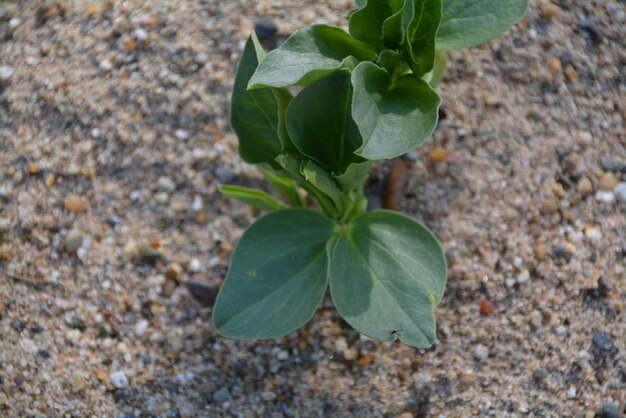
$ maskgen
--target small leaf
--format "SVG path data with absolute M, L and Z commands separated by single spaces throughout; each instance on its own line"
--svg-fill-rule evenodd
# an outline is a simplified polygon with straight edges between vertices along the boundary
M 293 207 L 305 207 L 306 205 L 299 191 L 297 183 L 290 178 L 280 174 L 272 169 L 259 166 L 257 167 L 265 177 L 288 203 Z
M 406 43 L 405 47 L 407 52 L 411 67 L 416 76 L 421 76 L 432 70 L 435 57 L 435 40 L 439 24 L 441 20 L 441 0 L 407 0 L 404 11 L 404 22 Z
M 386 211 L 373 211 L 357 217 L 338 238 L 333 248 L 329 270 L 331 294 L 336 307 L 343 318 L 358 331 L 372 338 L 389 341 L 397 337 L 408 345 L 424 348 L 432 345 L 436 335 L 434 309 L 443 296 L 447 275 L 445 256 L 437 240 L 428 229 L 413 219 L 396 212 Z
M 440 102 L 439 97 L 426 82 L 411 74 L 402 75 L 392 84 L 387 71 L 370 62 L 363 62 L 352 72 L 352 81 L 354 88 L 352 107 L 352 115 L 363 138 L 363 144 L 355 153 L 367 159 L 386 159 L 396 157 L 417 147 L 428 139 L 436 127 Z
M 274 95 L 270 89 L 265 89 L 253 91 L 247 91 L 248 82 L 264 53 L 253 33 L 246 43 L 239 65 L 233 89 L 230 114 L 230 122 L 239 139 L 239 152 L 242 159 L 250 164 L 265 163 L 276 166 L 275 159 L 281 151 L 281 145 L 278 134 L 278 112 Z
M 447 66 L 447 62 L 446 53 L 443 51 L 437 51 L 436 53 L 434 65 L 433 69 L 430 74 L 430 78 L 429 83 L 433 89 L 436 89 L 443 78 Z
M 349 22 L 349 33 L 356 39 L 374 46 L 377 50 L 381 50 L 385 48 L 382 38 L 382 32 L 383 24 L 387 18 L 392 14 L 391 6 L 389 0 L 367 0 L 365 7 L 359 9 L 350 15 Z
M 307 209 L 286 209 L 271 213 L 261 218 L 246 230 L 237 246 L 226 277 L 216 301 L 213 317 L 214 324 L 221 335 L 238 338 L 274 338 L 288 334 L 308 322 L 321 302 L 327 287 L 327 276 L 328 258 L 326 248 L 327 243 L 335 231 L 336 225 L 321 214 Z
M 303 89 L 291 102 L 287 109 L 287 129 L 293 142 L 300 152 L 337 175 L 343 173 L 349 164 L 356 161 L 362 161 L 352 153 L 362 144 L 362 138 L 351 115 L 352 91 L 349 74 L 344 71 L 338 71 L 319 80 L 313 84 Z
M 218 187 L 221 193 L 222 193 L 229 198 L 238 200 L 255 208 L 266 211 L 270 211 L 287 208 L 287 207 L 268 194 L 260 190 L 231 185 L 222 185 Z
M 528 0 L 443 0 L 442 21 L 437 33 L 436 46 L 437 50 L 453 50 L 473 47 L 498 37 L 516 23 L 524 14 L 528 6 Z
M 286 110 L 293 97 L 291 93 L 286 88 L 271 88 L 273 94 L 277 105 L 277 113 L 278 118 L 277 125 L 277 134 L 282 147 L 282 151 L 288 153 L 297 155 L 298 153 L 290 138 L 286 128 Z
M 340 211 L 342 210 L 342 193 L 332 176 L 323 168 L 311 161 L 304 162 L 300 170 L 306 181 L 312 185 L 318 190 L 328 197 L 333 203 L 336 208 Z
M 368 178 L 371 165 L 371 161 L 364 161 L 366 162 L 351 164 L 342 175 L 336 176 L 334 177 L 342 190 L 345 191 L 356 189 L 360 189 Z
M 413 0 L 390 0 L 390 5 L 393 13 L 383 22 L 382 33 L 384 45 L 388 48 L 394 50 L 398 49 L 404 37 L 403 18 L 403 11 L 405 3 Z
M 301 85 L 306 86 L 344 66 L 353 66 L 353 57 L 360 61 L 372 59 L 376 56 L 374 50 L 369 46 L 352 38 L 349 34 L 339 28 L 326 25 L 316 25 L 311 27 L 297 31 L 283 44 L 278 48 L 270 52 L 261 63 L 249 82 L 249 88 L 254 89 L 267 86 L 276 87 L 284 87 L 294 85 Z

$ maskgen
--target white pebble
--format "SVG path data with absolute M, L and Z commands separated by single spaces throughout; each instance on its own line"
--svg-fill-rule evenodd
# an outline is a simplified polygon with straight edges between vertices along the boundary
M 113 69 L 113 65 L 110 61 L 105 59 L 99 65 L 99 67 L 102 71 L 107 72 L 111 71 Z
M 203 201 L 201 196 L 200 195 L 196 195 L 193 200 L 191 206 L 193 211 L 200 211 L 203 207 Z
M 603 234 L 602 233 L 599 229 L 595 228 L 590 228 L 586 229 L 585 234 L 588 239 L 593 242 L 597 242 L 601 240 L 603 238 Z
M 5 65 L 1 65 L 0 68 L 0 81 L 7 81 L 12 75 L 14 71 L 13 68 Z
M 123 371 L 118 371 L 116 372 L 111 373 L 110 377 L 111 383 L 114 387 L 118 389 L 122 389 L 128 386 L 129 383 L 127 378 Z
M 488 348 L 481 344 L 477 345 L 474 352 L 474 356 L 477 360 L 482 361 L 488 358 L 489 353 Z
M 617 199 L 621 202 L 626 202 L 626 182 L 621 182 L 616 185 L 616 186 L 613 191 L 614 194 Z
M 189 269 L 190 271 L 195 273 L 200 271 L 202 268 L 201 262 L 198 259 L 194 258 L 190 260 L 189 265 Z
M 138 337 L 142 337 L 145 333 L 149 325 L 148 321 L 144 319 L 138 321 L 135 327 L 135 332 Z
M 615 195 L 613 192 L 600 190 L 596 192 L 595 198 L 596 200 L 603 203 L 610 204 L 614 202 L 615 200 Z
M 277 359 L 283 361 L 288 359 L 289 358 L 289 354 L 287 351 L 281 350 L 277 355 Z
M 530 278 L 530 275 L 529 270 L 525 269 L 520 274 L 517 279 L 518 283 L 523 283 L 527 282 Z
M 576 397 L 577 393 L 577 391 L 575 387 L 571 385 L 567 392 L 567 394 L 566 394 L 568 399 L 572 399 Z
M 21 20 L 19 18 L 15 17 L 9 20 L 9 27 L 11 28 L 15 28 L 21 24 Z
M 177 129 L 175 132 L 175 136 L 180 140 L 184 140 L 188 138 L 189 138 L 190 135 L 188 131 L 181 129 Z
M 145 29 L 141 28 L 136 28 L 132 33 L 133 38 L 134 38 L 139 41 L 143 41 L 147 39 L 148 35 L 148 33 Z

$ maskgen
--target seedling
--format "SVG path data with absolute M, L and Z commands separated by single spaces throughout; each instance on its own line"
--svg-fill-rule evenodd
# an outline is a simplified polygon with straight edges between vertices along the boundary
M 257 166 L 282 197 L 281 201 L 262 191 L 227 185 L 220 188 L 225 195 L 269 212 L 249 227 L 241 237 L 214 308 L 213 322 L 221 335 L 238 338 L 274 338 L 290 333 L 310 320 L 329 287 L 337 311 L 357 331 L 376 340 L 399 340 L 414 347 L 430 347 L 436 339 L 435 308 L 443 296 L 447 277 L 446 259 L 437 239 L 426 227 L 412 218 L 386 209 L 367 212 L 363 187 L 372 160 L 391 159 L 419 146 L 431 136 L 437 124 L 440 99 L 435 90 L 446 68 L 445 51 L 472 47 L 500 35 L 523 15 L 528 0 L 360 0 L 348 19 L 349 33 L 337 27 L 316 25 L 295 32 L 284 44 L 266 55 L 253 33 L 247 41 L 241 58 L 232 95 L 231 124 L 239 139 L 239 151 L 243 160 Z M 292 86 L 303 87 L 294 97 Z M 315 208 L 308 208 L 308 200 L 316 202 Z

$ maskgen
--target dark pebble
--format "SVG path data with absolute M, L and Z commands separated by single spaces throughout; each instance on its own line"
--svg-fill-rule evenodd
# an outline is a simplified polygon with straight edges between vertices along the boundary
M 257 36 L 260 40 L 268 39 L 273 37 L 277 34 L 278 30 L 277 26 L 272 20 L 266 19 L 267 20 L 262 20 L 256 23 L 254 29 Z
M 226 183 L 230 183 L 235 177 L 235 172 L 229 168 L 224 166 L 219 166 L 221 167 L 218 167 L 215 174 L 220 183 L 224 184 Z
M 592 341 L 594 350 L 601 352 L 610 352 L 614 350 L 615 346 L 613 339 L 608 334 L 600 332 L 595 332 L 592 337 Z
M 622 161 L 607 160 L 603 161 L 602 161 L 601 165 L 603 169 L 603 170 L 607 171 L 616 172 L 626 173 L 626 162 Z
M 603 40 L 602 33 L 598 29 L 594 22 L 588 19 L 584 19 L 579 23 L 578 27 L 594 46 L 601 44 Z
M 533 380 L 537 382 L 540 382 L 544 380 L 548 375 L 547 371 L 543 369 L 538 369 L 534 371 L 533 370 L 532 376 Z
M 602 276 L 598 279 L 598 290 L 601 296 L 607 297 L 613 290 L 613 285 L 611 280 L 608 277 Z
M 43 329 L 40 325 L 36 324 L 33 324 L 30 328 L 30 330 L 31 334 L 35 335 L 40 333 L 44 330 Z
M 22 331 L 24 327 L 23 323 L 18 320 L 16 320 L 11 323 L 11 327 L 15 330 L 19 332 L 21 332 Z
M 38 352 L 39 355 L 44 358 L 50 358 L 51 356 L 50 352 L 48 350 L 44 349 L 39 349 Z
M 623 418 L 624 416 L 622 412 L 620 412 L 618 404 L 612 403 L 610 404 L 606 404 L 602 406 L 602 418 Z
M 208 283 L 198 280 L 189 280 L 184 282 L 185 285 L 194 299 L 204 306 L 212 306 L 214 303 L 217 296 L 218 290 L 216 287 Z
M 571 255 L 564 247 L 559 246 L 555 246 L 554 248 L 553 246 L 553 254 L 554 258 L 559 259 L 568 259 L 572 256 Z

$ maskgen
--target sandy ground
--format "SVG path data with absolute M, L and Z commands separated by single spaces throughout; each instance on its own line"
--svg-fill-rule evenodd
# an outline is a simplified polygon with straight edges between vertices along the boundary
M 280 340 L 239 342 L 219 337 L 210 324 L 211 309 L 196 302 L 183 282 L 193 281 L 209 301 L 226 272 L 229 257 L 244 228 L 259 214 L 221 197 L 215 188 L 222 182 L 266 187 L 256 170 L 237 159 L 237 141 L 227 123 L 229 94 L 243 41 L 259 19 L 273 18 L 283 36 L 314 21 L 342 25 L 351 2 L 207 1 L 100 2 L 30 1 L 0 2 L 0 416 L 15 417 L 354 417 L 466 417 L 470 416 L 619 417 L 626 401 L 625 216 L 626 131 L 624 125 L 626 9 L 620 1 L 555 1 L 553 9 L 534 0 L 526 18 L 504 36 L 481 49 L 453 52 L 441 92 L 447 115 L 432 140 L 413 154 L 402 210 L 425 222 L 439 237 L 448 255 L 450 276 L 446 294 L 438 310 L 439 329 L 437 346 L 425 351 L 361 338 L 338 317 L 329 299 L 305 328 Z

